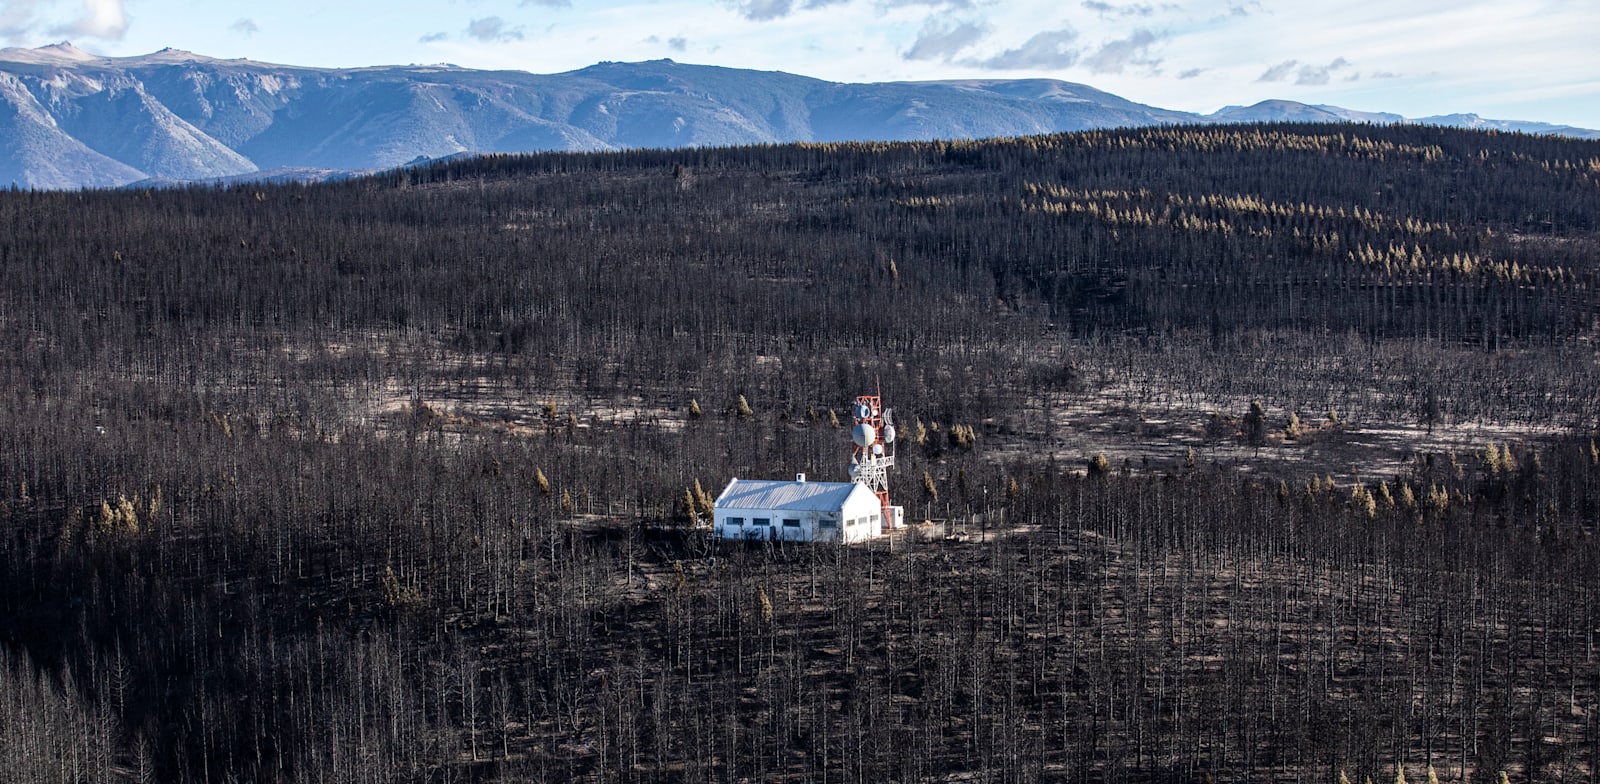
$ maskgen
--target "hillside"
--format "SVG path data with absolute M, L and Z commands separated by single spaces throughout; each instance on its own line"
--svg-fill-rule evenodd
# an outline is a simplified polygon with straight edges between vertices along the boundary
M 0 193 L 0 400 L 0 701 L 0 780 L 29 784 L 75 769 L 84 780 L 427 781 L 1055 780 L 1092 782 L 1393 780 L 1397 764 L 1415 781 L 1578 780 L 1600 769 L 1600 681 L 1591 639 L 1600 622 L 1600 355 L 1600 142 L 1424 127 L 1280 124 L 1094 131 L 993 141 L 802 145 L 474 157 L 342 181 L 114 191 Z M 693 523 L 730 476 L 844 478 L 847 437 L 829 416 L 879 384 L 904 429 L 891 491 L 919 527 L 868 547 L 767 547 L 706 541 Z
M 1143 105 L 1084 85 L 1045 79 L 840 84 L 788 74 L 659 61 L 601 64 L 562 74 L 469 70 L 446 65 L 319 69 L 213 58 L 173 49 L 124 59 L 93 56 L 65 43 L 36 49 L 0 49 L 0 182 L 31 188 L 69 188 L 223 180 L 260 172 L 269 180 L 283 170 L 361 172 L 463 153 L 671 148 L 800 142 L 973 139 L 1104 128 L 1216 122 L 1309 121 L 1397 122 L 1400 117 L 1278 101 L 1204 116 Z M 1593 131 L 1461 116 L 1423 120 L 1438 124 L 1584 136 Z

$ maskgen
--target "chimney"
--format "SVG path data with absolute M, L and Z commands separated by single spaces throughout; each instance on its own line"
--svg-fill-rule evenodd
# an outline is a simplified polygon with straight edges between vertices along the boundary
M 796 483 L 806 483 L 806 475 L 803 473 L 798 473 L 796 477 Z

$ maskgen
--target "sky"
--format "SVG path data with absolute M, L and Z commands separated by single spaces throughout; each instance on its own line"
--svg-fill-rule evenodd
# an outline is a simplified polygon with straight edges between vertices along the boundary
M 1204 113 L 1273 98 L 1418 117 L 1467 111 L 1497 119 L 1533 120 L 1600 129 L 1600 0 L 1177 0 L 498 0 L 0 0 L 0 45 L 34 47 L 66 40 L 95 55 L 132 56 L 172 47 L 210 56 L 319 67 L 449 63 L 472 68 L 562 72 L 599 62 L 654 59 L 795 73 L 838 82 L 1041 77 L 1083 83 L 1142 103 Z

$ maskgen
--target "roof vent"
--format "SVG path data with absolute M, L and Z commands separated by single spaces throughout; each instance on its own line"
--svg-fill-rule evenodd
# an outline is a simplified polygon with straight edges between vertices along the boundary
M 796 483 L 806 483 L 806 474 L 802 473 L 798 473 L 796 476 Z

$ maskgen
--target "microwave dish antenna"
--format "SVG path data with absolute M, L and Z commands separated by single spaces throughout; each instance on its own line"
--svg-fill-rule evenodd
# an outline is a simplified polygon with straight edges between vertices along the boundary
M 851 408 L 854 419 L 851 435 L 853 445 L 849 473 L 852 480 L 867 487 L 880 500 L 882 528 L 887 531 L 893 528 L 895 519 L 888 494 L 888 470 L 894 465 L 895 457 L 892 448 L 896 433 L 892 423 L 892 411 L 883 407 L 881 394 L 857 396 Z

